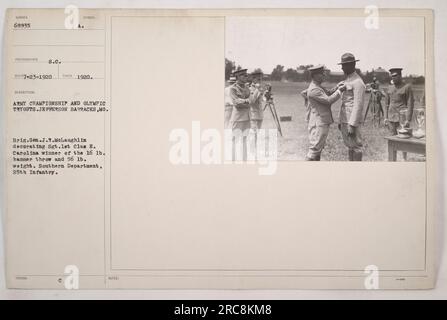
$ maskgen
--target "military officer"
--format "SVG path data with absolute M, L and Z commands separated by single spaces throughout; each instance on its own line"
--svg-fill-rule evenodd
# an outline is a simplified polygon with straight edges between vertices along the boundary
M 262 101 L 263 97 L 262 79 L 263 73 L 260 71 L 255 71 L 251 73 L 252 81 L 250 88 L 250 119 L 251 129 L 256 131 L 261 128 L 264 116 L 263 115 Z
M 405 84 L 402 79 L 402 68 L 393 68 L 389 70 L 393 83 L 389 88 L 386 98 L 385 113 L 385 125 L 387 125 L 391 134 L 396 136 L 399 125 L 399 114 L 401 110 L 406 110 L 406 117 L 405 126 L 408 127 L 412 118 L 414 106 L 414 98 L 412 89 L 410 84 Z
M 364 99 L 366 86 L 361 78 L 356 71 L 356 62 L 359 62 L 352 53 L 346 53 L 342 55 L 340 64 L 346 77 L 344 83 L 346 87 L 346 91 L 343 93 L 341 106 L 339 116 L 339 128 L 342 134 L 344 143 L 348 149 L 348 157 L 349 161 L 362 161 L 363 148 L 361 134 L 361 127 L 363 119 Z
M 306 109 L 305 116 L 305 121 L 308 122 L 309 122 L 310 118 L 310 113 L 311 111 L 310 106 L 308 100 L 308 89 L 306 88 L 300 92 L 300 94 L 304 100 L 304 104 Z M 338 88 L 342 83 L 340 83 L 335 86 L 335 87 L 328 89 L 321 87 L 328 96 L 332 95 Z
M 247 85 L 249 78 L 247 73 L 247 69 L 240 69 L 233 73 L 237 81 L 230 87 L 230 97 L 233 103 L 233 109 L 231 119 L 231 125 L 233 132 L 233 159 L 236 160 L 235 155 L 236 141 L 242 141 L 237 137 L 242 138 L 243 159 L 247 160 L 247 138 L 250 128 L 250 90 Z
M 309 142 L 310 144 L 308 152 L 305 159 L 307 161 L 320 161 L 322 151 L 325 145 L 329 130 L 330 124 L 334 123 L 331 109 L 331 105 L 336 101 L 341 98 L 343 92 L 347 88 L 343 85 L 340 85 L 330 96 L 321 85 L 325 79 L 325 71 L 324 66 L 319 65 L 309 69 L 312 80 L 306 92 L 307 101 L 309 113 L 308 120 Z
M 249 109 L 250 95 L 250 91 L 246 84 L 248 81 L 249 77 L 247 73 L 247 69 L 242 69 L 234 72 L 234 74 L 236 81 L 230 88 L 230 97 L 233 103 L 233 110 L 231 118 L 232 128 L 234 130 L 239 129 L 242 131 L 248 130 L 250 127 L 250 114 Z
M 233 102 L 230 95 L 230 91 L 231 85 L 235 83 L 237 79 L 233 76 L 231 76 L 228 82 L 230 84 L 224 89 L 225 111 L 225 117 L 224 128 L 226 129 L 230 128 L 230 122 L 233 109 Z

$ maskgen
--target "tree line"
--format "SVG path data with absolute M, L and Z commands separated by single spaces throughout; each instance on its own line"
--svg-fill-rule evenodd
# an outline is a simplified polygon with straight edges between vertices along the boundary
M 309 69 L 315 65 L 310 64 L 308 65 L 301 65 L 295 68 L 291 68 L 285 69 L 283 65 L 278 65 L 269 73 L 264 72 L 266 80 L 271 81 L 303 82 L 309 82 L 311 78 Z M 390 83 L 391 78 L 388 72 L 378 72 L 374 70 L 368 70 L 364 72 L 360 69 L 356 69 L 357 72 L 361 77 L 365 83 L 371 83 L 375 76 L 380 83 Z M 236 64 L 235 62 L 225 58 L 225 79 L 228 80 L 233 72 L 242 68 L 241 66 Z M 404 81 L 414 84 L 424 84 L 425 80 L 424 76 L 413 76 L 412 75 L 404 77 Z M 327 80 L 329 82 L 338 82 L 344 80 L 345 76 L 343 74 L 337 73 L 329 72 Z M 263 71 L 259 67 L 254 71 Z

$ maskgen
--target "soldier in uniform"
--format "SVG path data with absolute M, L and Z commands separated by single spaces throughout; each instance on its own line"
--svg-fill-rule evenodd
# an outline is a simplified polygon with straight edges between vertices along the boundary
M 256 131 L 261 128 L 264 116 L 263 115 L 262 101 L 263 97 L 262 79 L 263 73 L 260 71 L 255 71 L 251 73 L 252 81 L 250 88 L 250 119 L 251 129 Z
M 396 136 L 399 125 L 399 114 L 401 110 L 406 110 L 406 117 L 405 126 L 408 127 L 412 118 L 414 106 L 414 98 L 412 89 L 410 84 L 405 84 L 402 79 L 402 68 L 393 68 L 389 70 L 391 75 L 393 84 L 389 88 L 386 98 L 385 115 L 385 125 L 387 125 L 391 134 Z
M 383 109 L 381 100 L 384 95 L 380 87 L 380 83 L 375 76 L 373 79 L 372 83 L 367 85 L 367 89 L 370 93 L 370 96 L 367 107 L 364 117 L 365 122 L 369 111 L 371 111 L 373 118 L 373 125 L 380 125 L 381 117 L 385 114 Z
M 243 145 L 243 158 L 247 159 L 247 138 L 250 128 L 250 109 L 249 105 L 250 101 L 250 90 L 247 86 L 247 84 L 249 77 L 247 73 L 247 69 L 240 69 L 233 73 L 237 81 L 230 87 L 230 97 L 233 103 L 233 109 L 231 119 L 231 125 L 233 132 L 233 147 L 237 147 L 235 145 L 236 137 L 241 136 Z M 233 152 L 233 157 L 234 159 L 235 152 Z
M 229 84 L 224 90 L 225 109 L 225 113 L 224 120 L 225 118 L 224 127 L 226 129 L 230 128 L 230 122 L 233 109 L 233 102 L 230 96 L 230 91 L 231 85 L 235 83 L 236 82 L 236 78 L 232 75 L 229 80 Z
M 231 118 L 232 128 L 234 130 L 238 129 L 244 131 L 250 129 L 250 114 L 249 109 L 250 95 L 250 91 L 246 84 L 248 81 L 249 77 L 247 73 L 247 69 L 242 69 L 234 72 L 234 74 L 236 81 L 230 88 L 230 97 L 233 103 L 233 110 Z
M 348 149 L 348 157 L 349 161 L 362 161 L 363 148 L 361 134 L 361 126 L 363 119 L 364 99 L 366 86 L 356 71 L 356 60 L 354 55 L 350 53 L 346 53 L 342 55 L 340 64 L 346 77 L 344 83 L 346 87 L 346 91 L 343 93 L 341 106 L 339 116 L 339 128 L 342 134 L 344 143 Z
M 309 142 L 310 144 L 308 152 L 305 159 L 307 161 L 320 161 L 322 151 L 325 145 L 328 134 L 330 125 L 334 122 L 332 116 L 331 105 L 336 101 L 341 98 L 343 92 L 347 88 L 342 84 L 329 96 L 326 91 L 321 85 L 325 79 L 324 71 L 324 66 L 320 65 L 315 67 L 309 68 L 312 80 L 305 94 L 302 95 L 307 98 L 307 102 L 309 113 L 308 120 Z

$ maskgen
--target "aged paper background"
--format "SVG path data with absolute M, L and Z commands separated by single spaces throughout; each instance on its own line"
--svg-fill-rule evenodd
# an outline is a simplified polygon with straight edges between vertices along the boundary
M 70 177 L 79 188 L 68 187 L 74 198 L 83 198 L 84 194 L 96 195 L 83 201 L 71 203 L 61 200 L 67 190 L 52 184 L 34 192 L 28 203 L 21 202 L 19 194 L 7 195 L 19 212 L 28 213 L 32 207 L 39 215 L 33 217 L 36 223 L 48 219 L 65 227 L 46 237 L 32 229 L 25 229 L 28 223 L 17 223 L 18 229 L 8 234 L 9 244 L 19 243 L 22 250 L 35 253 L 23 260 L 15 254 L 10 266 L 20 274 L 61 272 L 57 269 L 72 260 L 78 261 L 86 274 L 99 275 L 103 272 L 105 257 L 108 273 L 112 274 L 121 269 L 137 269 L 118 273 L 125 275 L 136 271 L 140 274 L 155 275 L 143 269 L 227 269 L 208 273 L 204 281 L 176 280 L 170 287 L 297 287 L 326 287 L 327 283 L 311 277 L 295 277 L 303 270 L 322 272 L 333 268 L 341 276 L 345 270 L 357 270 L 357 278 L 336 280 L 333 286 L 356 287 L 363 284 L 362 269 L 372 260 L 390 275 L 402 275 L 391 270 L 409 270 L 404 275 L 413 275 L 426 268 L 426 257 L 424 197 L 425 163 L 366 163 L 350 165 L 351 184 L 370 186 L 381 180 L 393 179 L 402 183 L 400 188 L 377 190 L 385 208 L 394 208 L 397 199 L 404 198 L 391 216 L 385 209 L 365 207 L 367 189 L 343 190 L 346 180 L 346 163 L 320 163 L 310 177 L 305 163 L 280 163 L 277 175 L 270 177 L 257 176 L 257 167 L 246 165 L 172 167 L 167 159 L 169 130 L 176 127 L 189 128 L 192 120 L 200 120 L 203 126 L 220 127 L 222 121 L 223 41 L 214 35 L 224 31 L 224 18 L 210 18 L 204 13 L 201 18 L 138 18 L 118 17 L 110 19 L 113 31 L 107 38 L 111 40 L 112 54 L 105 59 L 111 62 L 105 74 L 113 74 L 105 89 L 111 101 L 112 112 L 100 128 L 95 122 L 82 128 L 65 125 L 59 129 L 69 133 L 91 129 L 92 135 L 101 135 L 101 130 L 113 132 L 105 141 L 107 153 L 111 152 L 110 172 L 106 172 L 106 190 L 111 189 L 111 199 L 106 194 L 106 228 L 99 232 L 104 216 L 96 214 L 105 203 L 96 192 L 105 181 L 101 176 L 79 175 Z M 129 277 L 117 287 L 164 286 L 163 281 L 150 277 L 133 281 Z M 173 72 L 172 62 L 201 54 L 203 63 L 191 65 L 179 63 Z M 31 121 L 28 131 L 44 135 L 55 128 L 36 127 Z M 193 90 L 201 74 L 206 74 L 206 91 Z M 42 264 L 41 252 L 58 252 L 57 262 L 51 258 Z M 170 59 L 164 65 L 151 58 L 167 52 Z M 22 191 L 30 188 L 28 180 L 17 182 L 13 189 Z M 48 202 L 41 200 L 52 193 L 51 203 L 58 208 L 57 214 L 48 209 Z M 165 99 L 173 95 L 171 90 L 160 90 L 160 84 L 172 88 L 181 99 Z M 153 31 L 152 39 L 160 35 L 157 48 L 150 43 L 147 30 Z M 245 202 L 245 198 L 258 197 L 260 192 L 265 192 L 259 203 Z M 317 201 L 311 196 L 319 192 L 327 195 L 326 201 Z M 25 134 L 26 119 L 15 119 Z M 284 270 L 294 277 L 284 280 L 278 277 Z M 275 190 L 287 191 L 275 197 L 278 202 L 270 201 Z M 401 252 L 402 243 L 411 243 L 411 250 Z M 152 70 L 158 77 L 148 77 L 142 70 Z M 356 201 L 347 201 L 344 195 L 352 192 Z M 52 240 L 56 237 L 64 238 L 64 247 Z M 39 279 L 36 285 L 51 286 L 45 279 Z M 28 222 L 29 215 L 14 217 Z M 261 184 L 268 184 L 269 189 L 256 189 Z M 154 157 L 154 149 L 166 158 Z M 226 275 L 225 282 L 212 277 Z M 103 251 L 104 238 L 110 250 Z M 127 57 L 130 50 L 137 63 Z M 340 189 L 340 194 L 330 193 L 335 188 Z M 196 35 L 195 30 L 202 30 L 200 39 Z M 148 102 L 148 88 L 158 88 L 150 93 Z M 92 280 L 93 288 L 102 282 Z M 178 24 L 185 26 L 179 35 Z M 24 231 L 28 235 L 25 240 L 20 236 Z M 235 183 L 235 176 L 245 184 Z M 432 259 L 432 253 L 429 249 L 427 258 Z M 129 104 L 135 112 L 127 112 Z M 189 205 L 197 210 L 185 210 Z M 316 264 L 324 270 L 315 270 Z M 351 238 L 362 239 L 353 243 Z M 161 110 L 153 106 L 166 106 Z M 414 285 L 424 285 L 415 280 Z M 392 282 L 384 282 L 392 288 Z M 135 82 L 127 81 L 130 76 Z

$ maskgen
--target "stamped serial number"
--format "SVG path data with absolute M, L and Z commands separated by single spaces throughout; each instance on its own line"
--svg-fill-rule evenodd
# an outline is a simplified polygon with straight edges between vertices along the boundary
M 232 305 L 226 304 L 224 305 L 219 305 L 219 309 L 218 314 L 221 315 L 267 315 L 271 314 L 271 305 Z

